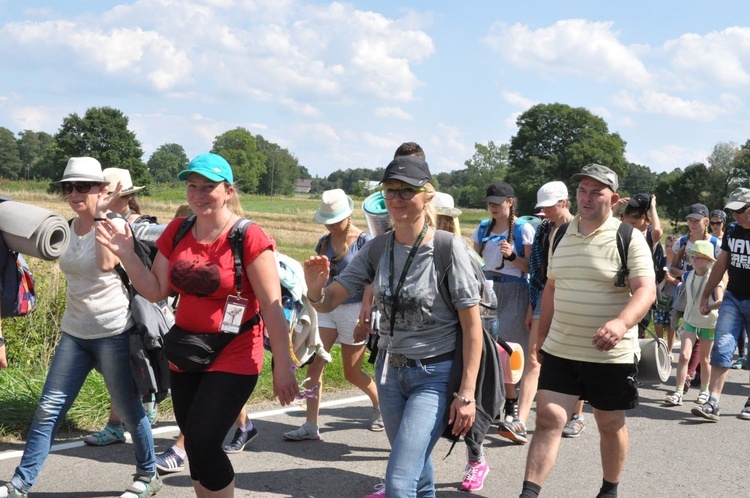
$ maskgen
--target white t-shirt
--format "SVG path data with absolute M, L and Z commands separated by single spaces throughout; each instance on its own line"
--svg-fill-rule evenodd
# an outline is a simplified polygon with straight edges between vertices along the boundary
M 502 254 L 499 247 L 500 242 L 507 239 L 508 235 L 508 230 L 501 233 L 495 233 L 489 234 L 489 239 L 485 245 L 481 255 L 485 261 L 484 272 L 489 276 L 510 276 L 523 278 L 525 275 L 514 263 L 506 260 L 502 270 L 496 270 L 502 263 Z M 530 223 L 525 223 L 522 227 L 522 245 L 527 246 L 532 245 L 535 235 L 535 230 Z M 483 233 L 479 233 L 483 227 L 481 225 L 473 232 L 472 239 L 477 245 L 481 247 Z M 514 254 L 516 252 L 515 241 L 512 245 Z M 528 258 L 530 254 L 525 254 L 524 257 Z

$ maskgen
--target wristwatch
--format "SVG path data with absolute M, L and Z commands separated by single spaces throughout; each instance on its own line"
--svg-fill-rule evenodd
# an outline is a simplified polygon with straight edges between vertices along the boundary
M 3 337 L 1 335 L 0 338 L 0 347 L 3 347 L 5 345 L 5 341 Z

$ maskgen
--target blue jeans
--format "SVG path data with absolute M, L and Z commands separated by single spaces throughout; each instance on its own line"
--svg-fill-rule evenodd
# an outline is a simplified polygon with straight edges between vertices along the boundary
M 49 452 L 60 424 L 79 392 L 89 372 L 95 367 L 102 373 L 115 411 L 131 434 L 136 455 L 136 474 L 152 476 L 156 470 L 153 438 L 151 428 L 142 406 L 140 397 L 131 373 L 129 362 L 129 331 L 116 336 L 98 339 L 79 339 L 64 333 L 54 355 L 30 430 L 22 458 L 11 481 L 14 486 L 26 493 L 34 483 Z
M 750 327 L 750 300 L 739 300 L 734 297 L 731 292 L 727 291 L 724 295 L 720 309 L 717 323 L 715 331 L 715 340 L 711 355 L 710 365 L 720 367 L 727 368 L 731 367 L 733 354 L 736 347 L 738 338 L 745 328 Z
M 448 408 L 448 381 L 452 364 L 452 360 L 409 368 L 405 367 L 384 366 L 384 354 L 380 354 L 376 367 L 376 379 L 381 410 L 387 436 L 392 449 L 386 471 L 386 497 L 391 498 L 435 497 L 433 467 L 430 454 L 446 426 L 447 420 L 445 413 Z M 385 384 L 381 384 L 383 368 L 387 368 L 387 379 Z

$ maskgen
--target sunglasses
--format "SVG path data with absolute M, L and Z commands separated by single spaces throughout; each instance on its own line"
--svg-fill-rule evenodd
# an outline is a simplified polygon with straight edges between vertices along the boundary
M 78 192 L 84 194 L 89 193 L 92 187 L 99 184 L 98 183 L 84 182 L 73 183 L 71 182 L 62 182 L 60 185 L 63 194 L 67 195 L 72 193 L 74 189 Z
M 421 188 L 411 187 L 405 187 L 400 189 L 387 188 L 382 190 L 383 195 L 386 200 L 391 200 L 395 199 L 397 193 L 402 200 L 411 200 L 417 193 L 426 191 L 426 188 L 422 187 Z
M 721 225 L 724 223 L 721 221 L 712 221 L 708 223 L 713 226 Z
M 736 214 L 743 214 L 750 206 L 750 205 L 745 205 L 744 207 L 738 210 L 733 210 L 733 213 Z

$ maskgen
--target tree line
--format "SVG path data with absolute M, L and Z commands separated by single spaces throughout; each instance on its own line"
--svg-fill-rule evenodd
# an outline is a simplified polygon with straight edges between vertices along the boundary
M 110 107 L 88 108 L 83 116 L 74 113 L 65 117 L 56 135 L 28 130 L 19 131 L 18 139 L 10 129 L 0 127 L 0 177 L 12 180 L 56 180 L 62 177 L 67 160 L 71 157 L 88 156 L 97 158 L 104 167 L 116 167 L 128 169 L 135 185 L 147 186 L 154 182 L 174 182 L 178 173 L 187 167 L 189 160 L 182 145 L 172 143 L 164 144 L 157 148 L 146 163 L 142 158 L 144 154 L 140 142 L 128 127 L 129 119 L 119 110 Z M 215 137 L 211 152 L 222 155 L 233 167 L 237 185 L 243 192 L 267 195 L 289 195 L 293 193 L 296 179 L 310 178 L 309 172 L 290 151 L 258 135 L 254 135 L 244 128 L 239 127 Z
M 576 187 L 569 179 L 587 163 L 594 162 L 608 166 L 619 174 L 621 194 L 655 193 L 661 214 L 674 220 L 683 220 L 687 206 L 696 202 L 705 203 L 710 209 L 721 208 L 730 192 L 738 186 L 747 186 L 750 175 L 750 139 L 742 146 L 728 142 L 717 143 L 705 162 L 693 163 L 669 172 L 654 173 L 648 166 L 628 162 L 625 157 L 626 142 L 618 133 L 610 132 L 605 120 L 584 108 L 576 108 L 559 103 L 533 105 L 517 118 L 518 132 L 506 143 L 476 143 L 473 156 L 465 161 L 464 168 L 435 175 L 434 180 L 437 188 L 452 195 L 458 206 L 482 208 L 486 188 L 492 182 L 502 180 L 512 184 L 516 194 L 518 214 L 530 214 L 535 204 L 537 189 L 547 181 L 564 180 L 572 193 Z M 89 108 L 83 117 L 73 114 L 66 117 L 55 135 L 27 130 L 18 133 L 18 138 L 9 130 L 0 127 L 0 177 L 11 179 L 60 179 L 68 157 L 87 155 L 95 157 L 105 166 L 115 166 L 129 169 L 136 185 L 174 181 L 178 172 L 186 167 L 188 160 L 182 145 L 171 143 L 160 146 L 144 164 L 140 143 L 128 126 L 128 119 L 121 111 L 109 107 Z M 211 152 L 224 156 L 234 169 L 238 185 L 243 192 L 270 195 L 293 193 L 296 179 L 312 179 L 312 192 L 316 193 L 340 187 L 355 197 L 369 194 L 368 181 L 380 181 L 384 168 L 357 168 L 335 171 L 326 177 L 312 176 L 291 151 L 239 127 L 216 136 Z

